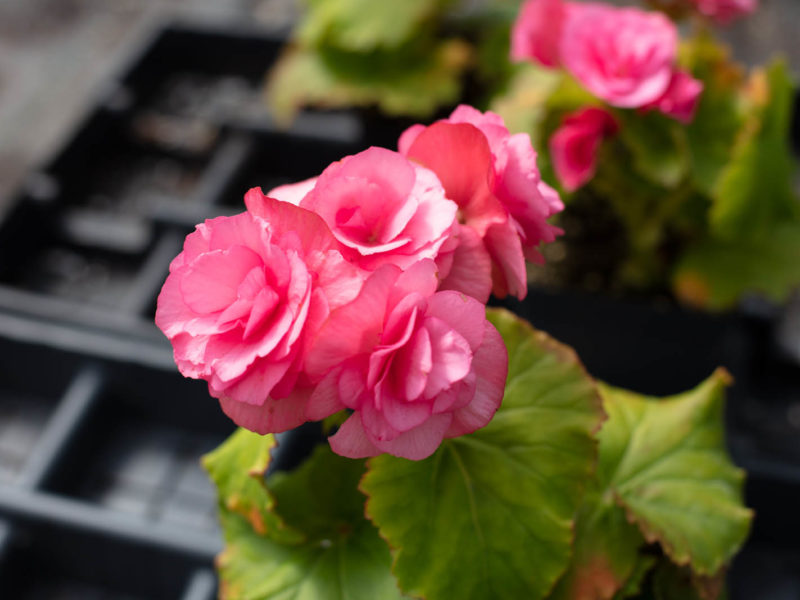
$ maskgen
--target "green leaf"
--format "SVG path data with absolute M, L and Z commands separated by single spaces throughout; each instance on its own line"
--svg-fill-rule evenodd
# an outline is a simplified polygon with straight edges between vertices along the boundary
M 391 557 L 388 548 L 370 524 L 366 522 L 354 526 L 345 533 L 329 539 L 320 539 L 296 547 L 280 544 L 269 538 L 257 535 L 243 520 L 228 512 L 222 518 L 227 544 L 225 551 L 218 557 L 217 563 L 220 579 L 220 598 L 232 600 L 338 600 L 345 598 L 354 600 L 403 599 L 390 572 Z
M 618 501 L 625 509 L 629 519 L 637 524 L 647 541 L 659 543 L 667 555 L 678 565 L 689 565 L 698 575 L 714 575 L 729 561 L 747 537 L 753 513 L 742 505 L 743 472 L 732 464 L 725 451 L 723 436 L 723 415 L 724 389 L 730 377 L 720 369 L 696 388 L 688 392 L 663 399 L 647 397 L 601 384 L 600 388 L 609 418 L 600 433 L 600 459 L 598 473 L 601 481 L 607 481 Z
M 689 565 L 699 573 L 714 573 L 707 577 L 687 570 L 692 586 L 659 583 L 657 590 L 670 593 L 674 589 L 702 590 L 705 597 L 716 598 L 723 565 L 741 544 L 749 522 L 749 512 L 741 506 L 741 474 L 728 462 L 722 442 L 722 393 L 727 377 L 721 370 L 695 390 L 667 399 L 648 398 L 600 384 L 608 419 L 599 434 L 599 464 L 592 490 L 587 494 L 578 516 L 574 556 L 566 574 L 559 582 L 550 600 L 621 600 L 638 594 L 646 577 L 656 563 L 654 555 L 642 553 L 646 542 L 659 543 L 674 561 Z M 670 571 L 679 583 L 685 576 L 676 568 Z
M 487 427 L 469 435 L 445 441 L 432 457 L 416 462 L 385 455 L 370 460 L 361 487 L 368 496 L 367 513 L 395 551 L 394 571 L 403 590 L 430 599 L 543 598 L 567 567 L 573 535 L 574 518 L 596 458 L 596 443 L 592 435 L 604 418 L 595 387 L 573 352 L 504 310 L 489 310 L 489 318 L 502 334 L 509 352 L 509 374 L 503 404 Z
M 570 567 L 549 598 L 551 600 L 572 600 L 576 599 L 611 600 L 625 588 L 635 591 L 636 585 L 647 572 L 650 562 L 639 556 L 638 549 L 646 542 L 636 527 L 627 521 L 624 510 L 616 504 L 610 494 L 602 494 L 596 490 L 587 495 L 577 519 L 575 549 Z
M 542 139 L 541 125 L 548 111 L 548 98 L 560 85 L 563 75 L 558 71 L 541 67 L 532 63 L 524 63 L 515 66 L 507 91 L 493 100 L 491 109 L 502 116 L 508 128 L 512 133 L 523 132 L 529 133 L 535 147 L 540 148 L 545 148 L 548 141 Z
M 333 453 L 326 443 L 315 448 L 312 456 L 294 471 L 274 473 L 268 480 L 269 489 L 275 499 L 277 510 L 288 525 L 304 533 L 308 539 L 325 539 L 346 532 L 355 524 L 368 523 L 364 517 L 364 497 L 358 490 L 358 485 L 365 469 L 364 461 L 348 459 Z
M 202 462 L 218 490 L 218 494 L 225 511 L 233 512 L 246 519 L 252 529 L 258 534 L 271 536 L 289 543 L 297 542 L 302 539 L 302 535 L 286 525 L 282 519 L 274 512 L 274 501 L 266 489 L 264 477 L 270 462 L 270 453 L 277 443 L 272 435 L 264 436 L 239 428 L 217 449 L 203 457 Z
M 633 160 L 633 166 L 640 174 L 659 185 L 674 190 L 688 173 L 689 165 L 686 136 L 680 124 L 654 111 L 643 113 L 636 111 L 616 111 L 615 115 L 620 122 L 619 136 L 623 143 L 630 149 Z
M 457 40 L 446 40 L 432 45 L 419 42 L 408 47 L 401 52 L 364 54 L 343 52 L 330 48 L 290 48 L 279 60 L 271 72 L 266 94 L 276 119 L 285 122 L 290 121 L 302 106 L 329 108 L 376 105 L 388 115 L 406 115 L 421 118 L 429 117 L 440 106 L 455 103 L 461 92 L 461 75 L 470 59 L 470 49 L 466 44 Z
M 775 226 L 788 219 L 796 219 L 800 213 L 800 205 L 792 189 L 794 162 L 789 149 L 788 140 L 793 90 L 786 65 L 783 61 L 774 61 L 766 72 L 767 92 L 763 106 L 758 106 L 746 124 L 734 150 L 732 160 L 722 173 L 713 193 L 713 203 L 710 216 L 714 237 L 727 240 L 764 239 L 771 236 Z
M 220 481 L 220 515 L 227 547 L 217 560 L 220 579 L 220 598 L 243 600 L 366 600 L 403 598 L 390 571 L 391 558 L 389 549 L 376 530 L 363 516 L 363 498 L 356 487 L 364 469 L 364 461 L 353 461 L 333 454 L 327 446 L 319 446 L 310 458 L 295 472 L 272 475 L 266 485 L 252 486 L 237 467 L 241 460 L 227 461 L 219 458 L 230 451 L 229 441 L 205 463 L 218 474 L 215 480 Z M 297 534 L 291 541 L 269 529 L 256 528 L 253 521 L 228 508 L 230 496 L 237 494 L 237 482 L 245 487 L 248 502 L 272 518 L 282 520 Z M 263 467 L 263 444 L 255 434 L 244 435 L 238 432 L 233 439 L 237 457 L 244 457 L 249 450 L 259 457 L 258 464 Z
M 440 16 L 452 0 L 404 0 L 400 2 L 384 2 L 372 0 L 307 0 L 308 6 L 297 32 L 298 37 L 304 45 L 331 45 L 344 50 L 359 51 L 395 48 L 412 39 L 426 23 Z
M 758 240 L 707 240 L 687 250 L 677 266 L 673 278 L 673 286 L 676 296 L 685 302 L 706 309 L 721 310 L 733 307 L 744 293 L 759 293 L 778 303 L 786 301 L 791 291 L 800 284 L 800 223 L 776 224 L 768 237 Z
M 686 128 L 693 184 L 705 194 L 711 194 L 723 169 L 730 161 L 733 147 L 743 122 L 740 100 L 743 77 L 742 69 L 730 59 L 730 49 L 718 43 L 707 33 L 702 33 L 681 46 L 683 63 L 704 86 L 694 118 Z

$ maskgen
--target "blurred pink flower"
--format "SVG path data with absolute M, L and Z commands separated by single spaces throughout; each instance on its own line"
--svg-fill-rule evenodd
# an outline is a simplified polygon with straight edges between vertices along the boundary
M 758 8 L 758 0 L 690 0 L 701 14 L 711 18 L 722 24 L 726 24 L 737 17 L 744 16 L 753 12 Z
M 644 107 L 657 109 L 666 115 L 687 124 L 693 120 L 704 86 L 702 82 L 692 77 L 689 73 L 679 70 L 674 72 L 671 80 L 664 94 L 651 104 Z
M 676 56 L 678 37 L 674 24 L 662 13 L 642 11 L 634 8 L 619 8 L 597 3 L 583 5 L 574 3 L 564 27 L 561 42 L 561 57 L 565 67 L 587 90 L 613 106 L 628 108 L 646 106 L 664 95 L 672 78 Z
M 255 188 L 246 195 L 247 212 L 230 217 L 221 217 L 201 223 L 186 239 L 183 250 L 171 263 L 169 274 L 157 301 L 156 323 L 173 344 L 175 362 L 184 376 L 207 380 L 210 394 L 220 400 L 223 410 L 239 425 L 260 433 L 285 431 L 304 423 L 305 402 L 312 389 L 302 383 L 302 366 L 308 344 L 331 311 L 355 298 L 364 280 L 361 272 L 342 257 L 340 246 L 322 219 L 311 212 L 264 196 Z
M 528 0 L 523 6 L 512 31 L 512 58 L 519 60 L 532 59 L 546 66 L 563 66 L 588 90 L 611 105 L 624 108 L 655 108 L 683 122 L 691 122 L 703 85 L 686 73 L 675 69 L 678 35 L 674 24 L 660 13 L 643 11 L 633 8 L 619 8 L 598 2 L 586 3 L 557 0 Z
M 527 0 L 522 6 L 511 32 L 511 59 L 518 61 L 533 59 L 546 67 L 555 67 L 560 65 L 560 45 L 563 28 L 570 5 L 560 0 Z
M 337 454 L 355 458 L 377 455 L 384 452 L 414 460 L 420 460 L 432 454 L 445 438 L 466 434 L 485 426 L 499 407 L 504 391 L 508 360 L 506 348 L 497 330 L 485 319 L 485 305 L 470 297 L 453 291 L 436 292 L 438 281 L 434 262 L 423 260 L 403 272 L 392 264 L 382 267 L 371 274 L 355 300 L 333 312 L 321 330 L 307 358 L 309 375 L 321 381 L 308 402 L 306 416 L 310 419 L 319 419 L 346 408 L 354 411 L 329 442 Z
M 603 139 L 616 133 L 618 126 L 612 115 L 603 109 L 595 107 L 588 107 L 566 116 L 561 125 L 550 139 L 550 149 L 555 173 L 566 190 L 573 191 L 583 185 L 593 177 L 596 169 L 598 151 Z
M 431 169 L 442 182 L 447 196 L 458 205 L 458 219 L 462 226 L 459 232 L 459 245 L 454 254 L 452 267 L 444 278 L 441 289 L 452 289 L 464 292 L 485 303 L 491 291 L 500 298 L 510 294 L 522 299 L 527 293 L 525 259 L 542 262 L 538 249 L 541 243 L 552 242 L 561 230 L 547 223 L 547 219 L 563 209 L 563 205 L 555 192 L 542 182 L 529 136 L 523 133 L 511 135 L 500 116 L 491 112 L 483 113 L 469 106 L 461 105 L 449 117 L 430 126 L 414 125 L 401 134 L 398 150 L 409 158 Z

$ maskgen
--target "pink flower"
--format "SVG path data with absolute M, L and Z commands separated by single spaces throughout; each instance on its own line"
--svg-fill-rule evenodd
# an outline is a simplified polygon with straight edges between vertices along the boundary
M 183 250 L 171 263 L 169 274 L 157 301 L 156 323 L 173 344 L 175 362 L 184 376 L 207 380 L 210 394 L 220 400 L 223 409 L 237 424 L 260 433 L 277 432 L 295 427 L 304 422 L 305 403 L 312 389 L 303 385 L 302 366 L 310 341 L 330 312 L 354 298 L 363 282 L 363 275 L 343 258 L 337 242 L 323 221 L 311 212 L 264 196 L 255 188 L 246 194 L 247 213 L 207 220 L 186 238 Z
M 688 124 L 693 120 L 703 88 L 703 83 L 684 71 L 675 71 L 665 92 L 660 98 L 644 108 L 654 108 L 671 117 Z
M 562 32 L 570 5 L 559 0 L 527 0 L 522 6 L 511 32 L 511 59 L 518 61 L 532 59 L 547 67 L 555 67 L 560 65 L 560 47 Z
M 356 458 L 376 455 L 384 452 L 418 461 L 432 454 L 444 438 L 463 435 L 486 425 L 499 407 L 504 391 L 508 359 L 503 341 L 496 329 L 485 319 L 485 306 L 473 298 L 451 291 L 436 292 L 438 282 L 434 262 L 424 259 L 404 272 L 392 265 L 382 267 L 370 275 L 356 299 L 332 313 L 320 332 L 307 358 L 308 373 L 322 379 L 308 402 L 306 416 L 310 419 L 319 419 L 345 408 L 355 411 L 330 440 L 331 448 L 340 455 Z
M 562 61 L 566 69 L 590 92 L 614 106 L 628 108 L 645 106 L 662 97 L 670 84 L 676 59 L 678 35 L 674 24 L 663 14 L 656 12 L 646 12 L 633 8 L 617 8 L 597 3 L 582 5 L 574 3 L 564 26 L 560 47 Z
M 512 58 L 519 60 L 532 59 L 546 66 L 563 65 L 580 83 L 599 98 L 614 106 L 626 108 L 655 108 L 685 123 L 691 122 L 703 84 L 684 72 L 675 69 L 678 35 L 674 25 L 660 13 L 649 13 L 633 8 L 618 8 L 600 3 L 564 2 L 560 0 L 528 0 L 523 6 L 512 31 Z M 706 0 L 709 4 L 715 4 L 715 0 Z
M 393 264 L 405 268 L 423 258 L 437 258 L 444 244 L 456 231 L 456 204 L 445 197 L 445 191 L 434 173 L 397 153 L 383 148 L 372 147 L 356 155 L 347 157 L 330 165 L 319 177 L 295 184 L 282 186 L 271 191 L 270 195 L 289 201 L 316 213 L 324 219 L 337 239 L 345 248 L 346 258 L 370 272 L 383 264 Z
M 538 246 L 544 242 L 552 242 L 561 231 L 547 222 L 548 218 L 563 209 L 563 205 L 555 192 L 542 182 L 536 163 L 536 156 L 527 134 L 510 134 L 501 117 L 493 112 L 482 113 L 472 107 L 461 105 L 449 117 L 430 126 L 414 125 L 403 133 L 399 141 L 400 152 L 432 170 L 442 182 L 447 196 L 458 205 L 460 243 L 454 257 L 452 269 L 445 277 L 441 289 L 454 289 L 468 294 L 482 302 L 486 301 L 491 290 L 498 298 L 510 294 L 522 299 L 527 291 L 525 259 L 541 262 Z
M 313 177 L 296 183 L 287 184 L 274 188 L 266 193 L 267 196 L 281 201 L 288 202 L 298 207 L 302 199 L 315 187 L 318 177 Z
M 758 5 L 758 0 L 690 0 L 701 14 L 711 18 L 722 24 L 726 24 L 735 18 L 749 14 L 755 11 Z
M 589 107 L 567 115 L 558 129 L 550 139 L 550 150 L 555 172 L 565 189 L 573 191 L 583 185 L 594 176 L 599 148 L 603 139 L 616 133 L 618 126 L 612 115 L 603 109 L 595 107 Z

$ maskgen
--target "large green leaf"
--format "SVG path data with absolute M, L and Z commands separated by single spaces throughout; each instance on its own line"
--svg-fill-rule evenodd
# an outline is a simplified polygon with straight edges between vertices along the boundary
M 332 45 L 345 50 L 358 51 L 367 51 L 384 48 L 390 49 L 401 45 L 415 36 L 422 26 L 442 13 L 453 0 L 403 0 L 398 2 L 369 0 L 307 0 L 307 11 L 302 20 L 297 35 L 304 45 Z
M 503 404 L 488 426 L 472 434 L 445 441 L 435 454 L 425 460 L 416 462 L 385 455 L 370 460 L 361 488 L 368 495 L 367 514 L 378 525 L 382 535 L 395 550 L 394 571 L 402 588 L 408 593 L 435 599 L 543 598 L 568 566 L 575 516 L 596 458 L 596 444 L 593 435 L 604 417 L 595 387 L 573 352 L 504 310 L 489 310 L 490 318 L 503 336 L 509 353 L 509 374 Z
M 363 497 L 356 488 L 364 469 L 364 461 L 355 461 L 334 455 L 327 446 L 320 446 L 300 468 L 290 474 L 274 474 L 264 486 L 260 481 L 255 487 L 246 478 L 239 459 L 250 453 L 258 457 L 259 471 L 265 466 L 263 450 L 267 444 L 257 435 L 240 431 L 204 461 L 213 478 L 220 483 L 220 515 L 227 547 L 218 559 L 221 598 L 245 600 L 366 600 L 403 598 L 390 571 L 391 558 L 389 548 L 379 537 L 376 529 L 363 516 Z M 278 520 L 295 533 L 294 540 L 275 534 L 275 530 L 261 527 L 239 510 L 230 510 L 230 497 L 246 496 L 248 506 L 260 512 L 262 517 Z
M 743 473 L 732 464 L 725 451 L 723 435 L 723 414 L 724 392 L 729 376 L 721 369 L 692 391 L 662 399 L 651 398 L 600 384 L 604 407 L 610 417 L 600 433 L 600 458 L 598 474 L 601 481 L 607 482 L 617 500 L 625 509 L 629 519 L 637 524 L 648 542 L 658 542 L 669 557 L 678 565 L 689 565 L 697 575 L 714 575 L 728 562 L 745 540 L 753 514 L 742 505 Z
M 430 116 L 439 106 L 456 103 L 461 90 L 461 75 L 470 59 L 470 50 L 466 44 L 457 40 L 444 40 L 433 45 L 418 41 L 398 52 L 364 54 L 344 52 L 330 48 L 312 48 L 294 47 L 286 51 L 272 70 L 267 88 L 267 99 L 277 119 L 285 122 L 290 120 L 301 107 L 308 105 L 329 108 L 376 105 L 384 112 L 391 115 L 406 115 L 421 118 Z
M 680 260 L 673 277 L 673 287 L 677 296 L 685 302 L 704 308 L 720 310 L 734 306 L 744 293 L 760 293 L 778 303 L 785 302 L 791 291 L 800 284 L 800 224 L 791 222 L 776 225 L 767 238 L 756 240 L 708 240 L 690 248 Z
M 644 542 L 659 543 L 671 559 L 688 568 L 670 568 L 668 559 L 658 570 L 655 593 L 657 598 L 692 598 L 702 590 L 702 598 L 717 598 L 722 581 L 722 568 L 738 548 L 746 534 L 750 516 L 741 504 L 741 474 L 728 461 L 722 442 L 722 392 L 728 376 L 720 371 L 694 390 L 668 399 L 649 398 L 600 384 L 608 418 L 599 435 L 599 464 L 591 491 L 587 494 L 578 516 L 574 556 L 567 572 L 557 586 L 550 600 L 621 600 L 638 594 L 646 577 L 656 563 L 656 558 Z
M 732 160 L 722 173 L 713 192 L 711 215 L 712 232 L 716 238 L 729 240 L 764 239 L 771 236 L 775 226 L 789 219 L 796 219 L 800 213 L 800 204 L 792 189 L 792 175 L 795 167 L 788 143 L 793 88 L 786 65 L 783 61 L 774 61 L 767 70 L 767 91 L 762 105 L 757 107 L 747 123 L 734 151 Z

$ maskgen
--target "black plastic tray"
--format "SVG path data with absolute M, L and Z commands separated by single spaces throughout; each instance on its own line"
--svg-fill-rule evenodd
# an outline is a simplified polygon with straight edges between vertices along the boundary
M 42 325 L 16 320 L 15 339 L 0 337 L 0 406 L 3 448 L 0 452 L 0 513 L 6 519 L 0 541 L 0 598 L 117 598 L 124 592 L 132 598 L 213 598 L 214 583 L 209 566 L 220 545 L 214 514 L 215 492 L 200 469 L 199 456 L 222 441 L 233 429 L 200 382 L 186 382 L 176 375 L 169 356 L 145 345 L 129 345 L 127 352 L 115 351 L 116 359 L 60 347 L 63 331 L 44 338 Z M 111 350 L 113 343 L 98 339 L 94 347 Z
M 284 38 L 262 32 L 258 34 L 167 26 L 154 36 L 120 76 L 107 84 L 96 107 L 87 114 L 50 160 L 29 177 L 0 224 L 0 310 L 167 343 L 152 325 L 155 300 L 172 258 L 179 252 L 184 236 L 206 218 L 244 211 L 243 196 L 249 187 L 261 186 L 266 191 L 275 185 L 316 175 L 332 161 L 364 148 L 363 125 L 355 115 L 341 112 L 304 113 L 287 132 L 274 126 L 264 106 L 259 87 Z

